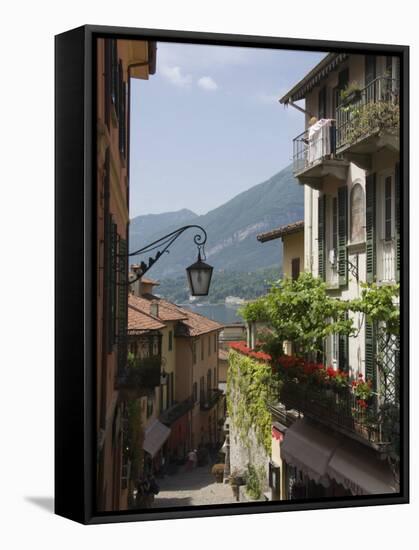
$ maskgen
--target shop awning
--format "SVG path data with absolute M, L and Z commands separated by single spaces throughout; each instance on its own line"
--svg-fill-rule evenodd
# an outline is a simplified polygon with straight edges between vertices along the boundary
M 312 480 L 326 487 L 330 486 L 330 479 L 327 474 L 327 470 L 330 459 L 341 441 L 310 423 L 306 419 L 302 419 L 295 422 L 287 431 L 281 446 L 281 456 L 286 462 L 302 471 Z
M 156 420 L 146 429 L 145 436 L 143 445 L 143 449 L 151 455 L 151 457 L 154 457 L 163 445 L 168 438 L 172 430 L 157 420 Z
M 328 467 L 327 472 L 330 476 L 347 489 L 354 495 L 377 494 L 385 494 L 397 491 L 395 481 L 387 462 L 378 459 L 372 451 L 357 444 L 353 444 L 345 443 L 337 449 L 331 458 Z

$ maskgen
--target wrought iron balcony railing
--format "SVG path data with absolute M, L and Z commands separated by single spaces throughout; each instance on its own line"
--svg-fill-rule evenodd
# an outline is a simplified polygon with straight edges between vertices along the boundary
M 377 396 L 375 396 L 367 402 L 357 399 L 349 388 L 343 388 L 339 391 L 329 390 L 311 385 L 299 383 L 289 380 L 284 383 L 280 391 L 280 401 L 289 409 L 295 410 L 313 419 L 357 440 L 367 442 L 376 447 L 390 444 L 391 436 L 387 428 L 384 416 L 379 406 Z
M 211 409 L 216 405 L 220 398 L 223 394 L 222 390 L 218 389 L 211 389 L 206 392 L 202 392 L 200 399 L 200 409 L 203 411 L 207 411 Z
M 136 358 L 129 360 L 124 368 L 120 369 L 117 379 L 117 386 L 119 390 L 123 390 L 136 392 L 140 394 L 145 393 L 160 385 L 160 379 L 162 360 L 160 355 L 141 358 Z
M 293 170 L 296 175 L 319 163 L 323 160 L 332 158 L 335 154 L 336 132 L 334 121 L 330 121 L 330 124 L 322 126 L 318 131 L 314 132 L 309 128 L 293 139 Z
M 336 109 L 336 147 L 337 151 L 381 130 L 386 128 L 391 130 L 398 126 L 399 112 L 398 108 L 399 100 L 399 85 L 396 79 L 381 76 L 375 79 L 364 88 L 352 94 L 352 98 L 342 102 Z
M 175 403 L 170 407 L 166 410 L 161 413 L 159 418 L 161 422 L 169 426 L 173 424 L 177 420 L 183 416 L 188 412 L 193 409 L 195 403 L 192 395 L 188 397 L 188 398 L 180 402 Z

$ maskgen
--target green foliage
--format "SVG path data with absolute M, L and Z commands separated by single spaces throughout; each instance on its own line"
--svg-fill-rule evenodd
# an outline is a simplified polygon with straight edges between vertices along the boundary
M 139 478 L 143 468 L 144 452 L 142 446 L 144 438 L 144 430 L 141 415 L 141 403 L 139 399 L 131 400 L 127 403 L 128 428 L 127 433 L 127 439 L 124 443 L 124 452 L 128 454 L 128 457 L 131 462 L 131 480 L 135 481 Z
M 360 299 L 355 299 L 350 302 L 350 306 L 351 310 L 361 312 L 365 314 L 368 321 L 375 323 L 377 327 L 384 326 L 386 334 L 392 334 L 398 337 L 400 330 L 400 312 L 398 304 L 399 291 L 400 287 L 399 284 L 385 285 L 378 285 L 375 283 L 361 283 L 362 290 Z
M 349 125 L 347 137 L 348 141 L 352 143 L 365 136 L 376 133 L 380 134 L 385 133 L 397 134 L 399 132 L 400 118 L 400 114 L 399 105 L 390 101 L 379 101 L 363 105 L 359 104 L 349 105 L 343 109 L 349 112 Z
M 227 379 L 227 410 L 232 422 L 238 430 L 240 439 L 245 446 L 250 447 L 249 431 L 253 429 L 258 443 L 263 446 L 267 454 L 271 454 L 271 416 L 268 407 L 274 387 L 277 383 L 276 376 L 272 372 L 271 366 L 263 362 L 259 362 L 230 349 L 229 358 L 229 365 Z
M 321 350 L 321 342 L 332 333 L 353 334 L 352 320 L 346 318 L 348 303 L 328 296 L 325 283 L 311 274 L 306 272 L 301 274 L 297 280 L 293 280 L 286 278 L 278 281 L 271 288 L 269 293 L 244 309 L 243 314 L 245 319 L 249 321 L 253 319 L 255 312 L 262 312 L 261 316 L 268 324 L 272 334 L 267 341 L 267 352 L 272 354 L 273 346 L 268 344 L 275 340 L 278 342 L 291 341 L 295 344 L 297 349 L 301 349 L 304 353 L 315 352 Z M 249 313 L 249 317 L 245 316 Z
M 351 81 L 353 82 L 349 83 L 345 89 L 340 91 L 340 97 L 343 102 L 345 101 L 353 94 L 361 91 L 361 87 L 359 83 L 356 81 Z
M 263 322 L 269 320 L 269 314 L 267 309 L 267 305 L 264 295 L 255 301 L 249 302 L 242 307 L 238 310 L 238 314 L 242 316 L 247 322 Z
M 250 463 L 247 465 L 246 484 L 246 492 L 251 498 L 256 500 L 261 498 L 263 489 L 263 483 L 265 476 L 265 472 L 263 466 L 256 467 Z

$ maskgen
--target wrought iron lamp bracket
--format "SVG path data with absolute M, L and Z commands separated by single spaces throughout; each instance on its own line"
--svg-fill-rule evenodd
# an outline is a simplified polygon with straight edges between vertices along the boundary
M 124 259 L 144 254 L 152 251 L 158 249 L 154 256 L 149 256 L 148 261 L 141 261 L 139 269 L 136 273 L 136 277 L 131 279 L 125 283 L 122 282 L 116 283 L 120 285 L 132 284 L 141 278 L 160 258 L 165 253 L 170 253 L 169 247 L 187 230 L 194 228 L 202 232 L 194 235 L 193 239 L 198 248 L 199 256 L 205 259 L 204 247 L 207 240 L 207 233 L 203 227 L 195 224 L 191 224 L 182 227 L 168 234 L 137 250 L 124 255 L 122 254 L 118 254 L 118 259 Z

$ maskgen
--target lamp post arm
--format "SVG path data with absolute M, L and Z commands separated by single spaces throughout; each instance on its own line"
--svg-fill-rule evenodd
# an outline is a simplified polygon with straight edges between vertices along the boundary
M 175 230 L 137 250 L 124 255 L 117 255 L 123 258 L 131 257 L 139 255 L 159 249 L 154 257 L 150 256 L 147 263 L 142 261 L 135 277 L 126 284 L 132 284 L 141 278 L 165 252 L 169 253 L 170 246 L 187 230 L 192 228 L 199 229 L 203 234 L 196 234 L 193 239 L 199 250 L 202 250 L 207 240 L 207 233 L 203 227 L 195 224 L 187 225 Z M 121 285 L 125 283 L 117 283 Z

